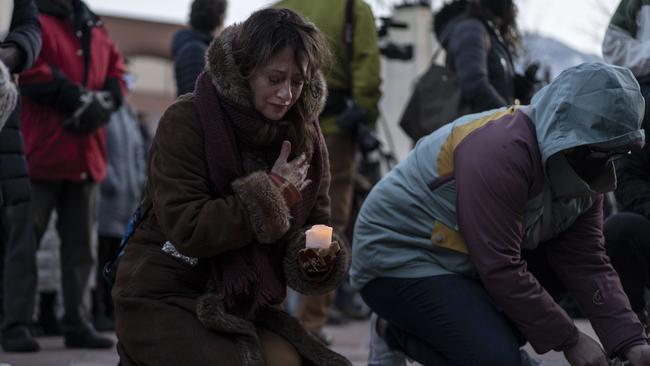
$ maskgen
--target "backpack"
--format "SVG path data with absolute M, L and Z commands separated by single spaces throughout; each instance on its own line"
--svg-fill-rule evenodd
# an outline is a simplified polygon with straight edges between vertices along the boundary
M 466 108 L 463 108 L 461 89 L 454 73 L 445 66 L 439 65 L 432 62 L 427 71 L 417 80 L 412 94 L 402 115 L 399 125 L 409 137 L 415 141 L 431 133 L 443 125 L 452 121 L 464 114 Z
M 116 255 L 104 265 L 102 275 L 105 281 L 111 286 L 114 284 L 119 263 L 125 252 L 127 243 L 148 213 L 152 206 L 152 203 L 146 203 L 142 200 L 132 215 L 128 223 L 126 231 L 122 238 Z

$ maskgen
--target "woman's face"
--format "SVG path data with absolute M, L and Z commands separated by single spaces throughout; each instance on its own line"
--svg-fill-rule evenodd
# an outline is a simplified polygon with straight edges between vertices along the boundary
M 253 76 L 249 82 L 252 93 L 254 107 L 260 113 L 269 120 L 277 121 L 281 120 L 289 109 L 293 106 L 300 96 L 304 82 L 303 75 L 306 69 L 306 62 L 300 65 L 295 64 L 293 49 L 286 48 L 280 52 L 267 64 L 254 71 Z

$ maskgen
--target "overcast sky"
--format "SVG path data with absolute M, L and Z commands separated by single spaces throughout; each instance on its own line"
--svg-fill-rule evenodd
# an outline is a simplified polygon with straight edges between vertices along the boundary
M 515 0 L 519 7 L 519 18 L 520 28 L 525 31 L 532 31 L 558 39 L 581 51 L 600 55 L 600 44 L 610 16 L 619 0 Z M 191 0 L 171 0 L 167 1 L 153 0 L 85 0 L 95 12 L 180 23 L 186 22 Z M 274 2 L 273 0 L 230 0 L 226 21 L 226 25 L 245 19 L 251 12 Z M 372 5 L 376 15 L 389 15 L 392 4 L 402 2 L 398 0 L 373 0 L 368 2 Z M 436 4 L 442 1 L 432 1 Z

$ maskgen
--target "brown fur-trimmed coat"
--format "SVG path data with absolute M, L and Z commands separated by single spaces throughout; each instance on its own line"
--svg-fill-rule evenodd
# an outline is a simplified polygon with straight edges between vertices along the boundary
M 270 157 L 255 151 L 242 151 L 242 163 L 246 175 L 232 182 L 233 194 L 226 197 L 213 197 L 204 148 L 204 135 L 192 94 L 178 99 L 163 115 L 150 151 L 149 177 L 144 198 L 153 207 L 132 238 L 120 265 L 113 294 L 116 307 L 116 327 L 119 340 L 118 349 L 122 365 L 225 365 L 264 366 L 264 360 L 255 329 L 264 328 L 284 337 L 297 349 L 305 365 L 350 365 L 349 361 L 325 347 L 315 338 L 309 335 L 295 319 L 275 307 L 265 307 L 252 322 L 225 313 L 223 298 L 219 293 L 204 294 L 210 270 L 207 259 L 228 251 L 241 248 L 254 241 L 272 243 L 282 238 L 289 228 L 290 214 L 282 193 L 266 174 L 277 156 Z M 252 108 L 248 84 L 238 76 L 229 49 L 236 27 L 231 27 L 211 44 L 206 67 L 220 95 L 243 107 Z M 326 293 L 336 288 L 345 275 L 350 256 L 346 248 L 342 248 L 331 271 L 323 278 L 310 278 L 303 273 L 297 261 L 297 252 L 304 247 L 304 234 L 302 230 L 286 242 L 283 270 L 288 286 L 304 294 Z M 317 201 L 309 216 L 305 230 L 312 225 L 329 223 L 329 167 L 327 163 L 327 152 L 323 150 L 325 163 Z M 320 113 L 325 99 L 325 82 L 320 75 L 303 94 L 303 103 L 314 118 Z M 166 241 L 173 243 L 178 252 L 175 257 L 160 249 Z M 179 255 L 200 258 L 196 264 L 185 260 Z

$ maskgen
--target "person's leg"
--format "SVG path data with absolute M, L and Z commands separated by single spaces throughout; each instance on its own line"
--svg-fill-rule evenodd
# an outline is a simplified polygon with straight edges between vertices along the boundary
M 98 240 L 97 260 L 96 273 L 96 286 L 93 301 L 93 317 L 95 328 L 100 331 L 110 330 L 114 330 L 114 326 L 113 307 L 111 295 L 111 288 L 103 277 L 103 266 L 116 255 L 119 248 L 120 238 L 105 236 L 100 236 Z
M 643 216 L 636 214 L 623 212 L 609 218 L 604 225 L 605 246 L 612 265 L 618 274 L 620 278 L 624 291 L 628 297 L 633 311 L 640 313 L 645 310 L 646 303 L 645 298 L 645 290 L 649 283 L 650 239 L 650 221 Z
M 66 182 L 57 210 L 58 214 L 57 230 L 61 239 L 61 262 L 62 290 L 64 306 L 64 314 L 63 323 L 66 347 L 93 348 L 107 348 L 112 346 L 112 340 L 97 335 L 87 319 L 87 312 L 83 303 L 83 299 L 86 292 L 94 260 L 91 247 L 92 236 L 96 234 L 94 226 L 98 196 L 98 185 L 92 182 L 76 183 Z
M 265 360 L 266 366 L 298 366 L 302 365 L 302 360 L 300 355 L 297 351 L 295 347 L 284 338 L 264 328 L 257 328 L 257 333 Z
M 363 298 L 378 315 L 387 321 L 385 333 L 387 343 L 404 351 L 408 356 L 425 365 L 457 365 L 498 366 L 520 365 L 519 342 L 511 326 L 503 314 L 499 312 L 479 281 L 458 275 L 446 275 L 415 279 L 380 278 L 369 282 L 361 291 Z
M 354 189 L 354 181 L 357 167 L 356 160 L 357 147 L 353 141 L 349 136 L 340 134 L 331 134 L 324 137 L 328 148 L 331 178 L 329 193 L 331 200 L 331 222 L 336 231 L 341 235 L 345 232 L 349 221 Z
M 316 336 L 328 345 L 332 343 L 331 337 L 326 334 L 321 334 L 323 328 L 327 320 L 329 309 L 333 296 L 333 292 L 319 295 L 301 295 L 301 296 L 298 306 L 297 316 L 305 329 Z
M 37 280 L 36 257 L 36 243 L 34 239 L 34 232 L 31 202 L 29 201 L 2 208 L 2 219 L 7 230 L 6 235 L 4 258 L 3 283 L 3 303 L 4 315 L 2 327 L 2 346 L 5 351 L 13 351 L 26 352 L 37 351 L 41 348 L 32 337 L 27 325 L 31 323 L 35 300 Z
M 31 181 L 32 191 L 32 213 L 33 221 L 34 239 L 38 249 L 37 260 L 39 279 L 38 285 L 39 289 L 38 323 L 45 335 L 61 335 L 61 327 L 56 313 L 57 295 L 57 290 L 49 280 L 55 276 L 52 275 L 58 267 L 57 263 L 48 263 L 59 256 L 52 257 L 50 247 L 54 242 L 45 243 L 45 248 L 42 247 L 44 239 L 51 219 L 53 210 L 56 206 L 63 187 L 63 182 Z M 43 271 L 43 258 L 47 258 L 47 263 L 52 264 L 47 266 L 47 271 Z M 44 280 L 49 283 L 46 289 L 42 288 Z M 46 275 L 49 271 L 50 275 Z
M 370 337 L 368 359 L 368 366 L 406 366 L 406 357 L 403 351 L 397 348 L 393 348 L 386 343 L 385 326 L 385 320 L 379 318 L 376 313 L 372 313 L 370 320 L 371 324 L 370 329 Z
M 38 246 L 47 228 L 52 212 L 56 206 L 63 187 L 63 182 L 53 182 L 31 181 L 33 195 L 32 197 L 33 207 L 32 205 L 33 212 L 32 213 L 34 229 L 34 234 L 36 245 Z

